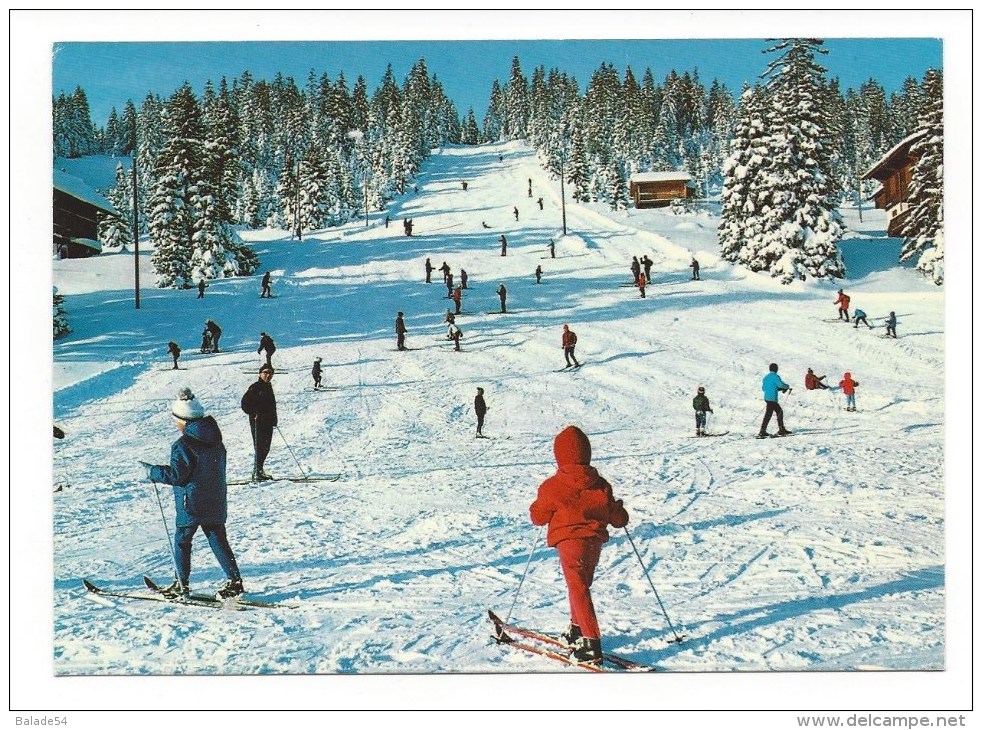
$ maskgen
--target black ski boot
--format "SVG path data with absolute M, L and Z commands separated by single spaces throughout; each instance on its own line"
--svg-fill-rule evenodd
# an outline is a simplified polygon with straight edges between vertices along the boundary
M 584 664 L 593 664 L 598 665 L 602 663 L 603 657 L 601 645 L 601 640 L 598 638 L 581 637 L 576 642 L 573 649 L 572 657 L 577 663 Z
M 583 636 L 580 628 L 577 624 L 570 623 L 566 631 L 562 633 L 560 638 L 571 648 L 573 648 L 578 640 Z
M 161 595 L 174 599 L 181 599 L 189 597 L 190 593 L 189 586 L 180 582 L 177 578 L 171 585 L 161 590 Z
M 223 587 L 216 593 L 216 597 L 221 600 L 225 600 L 236 597 L 245 593 L 241 579 L 229 579 Z

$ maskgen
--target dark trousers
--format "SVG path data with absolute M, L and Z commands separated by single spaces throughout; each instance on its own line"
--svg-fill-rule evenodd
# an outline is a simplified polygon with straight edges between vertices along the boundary
M 760 433 L 766 433 L 772 414 L 776 414 L 779 431 L 786 431 L 783 420 L 783 410 L 777 401 L 766 401 L 766 408 L 760 431 Z
M 405 333 L 397 333 L 397 350 L 406 350 L 405 343 Z
M 477 413 L 477 434 L 481 436 L 484 423 L 485 415 L 484 413 Z
M 187 526 L 177 526 L 175 533 L 175 561 L 178 572 L 178 578 L 183 585 L 188 585 L 190 574 L 192 541 L 198 527 L 202 529 L 220 566 L 229 580 L 240 580 L 241 576 L 234 556 L 227 539 L 225 524 L 216 524 L 204 525 L 194 524 Z
M 178 355 L 173 355 L 173 369 L 177 369 L 179 368 L 178 363 Z
M 250 423 L 254 446 L 255 454 L 254 473 L 257 475 L 263 471 L 265 462 L 271 447 L 273 431 L 273 427 L 250 417 Z
M 567 365 L 568 366 L 574 364 L 579 365 L 578 361 L 576 360 L 574 352 L 575 350 L 575 346 L 573 347 L 568 347 L 564 348 L 564 353 Z M 572 357 L 572 364 L 570 361 Z

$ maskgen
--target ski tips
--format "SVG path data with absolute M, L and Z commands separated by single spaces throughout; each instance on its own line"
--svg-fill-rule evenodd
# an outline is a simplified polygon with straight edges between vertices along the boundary
M 675 637 L 665 640 L 669 643 L 673 643 L 678 644 L 684 643 L 688 638 L 684 635 L 676 635 Z

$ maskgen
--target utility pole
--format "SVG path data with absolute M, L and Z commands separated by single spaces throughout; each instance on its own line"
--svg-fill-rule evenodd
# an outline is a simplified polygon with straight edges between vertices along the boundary
M 136 139 L 136 131 L 135 128 L 133 132 L 132 171 L 133 232 L 134 246 L 134 268 L 135 308 L 140 310 L 140 270 L 139 247 L 139 218 L 138 195 L 138 184 L 137 161 L 138 157 Z

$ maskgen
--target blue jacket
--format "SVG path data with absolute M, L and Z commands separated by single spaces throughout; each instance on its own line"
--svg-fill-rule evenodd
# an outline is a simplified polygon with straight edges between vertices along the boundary
M 780 377 L 776 372 L 770 372 L 763 378 L 762 387 L 765 401 L 778 402 L 778 391 L 787 391 L 789 387 Z
M 176 513 L 176 526 L 183 527 L 198 524 L 225 524 L 227 515 L 226 451 L 220 430 L 213 417 L 207 416 L 201 419 L 188 422 L 181 437 L 172 444 L 170 464 L 151 466 L 150 478 L 155 482 L 173 485 Z

